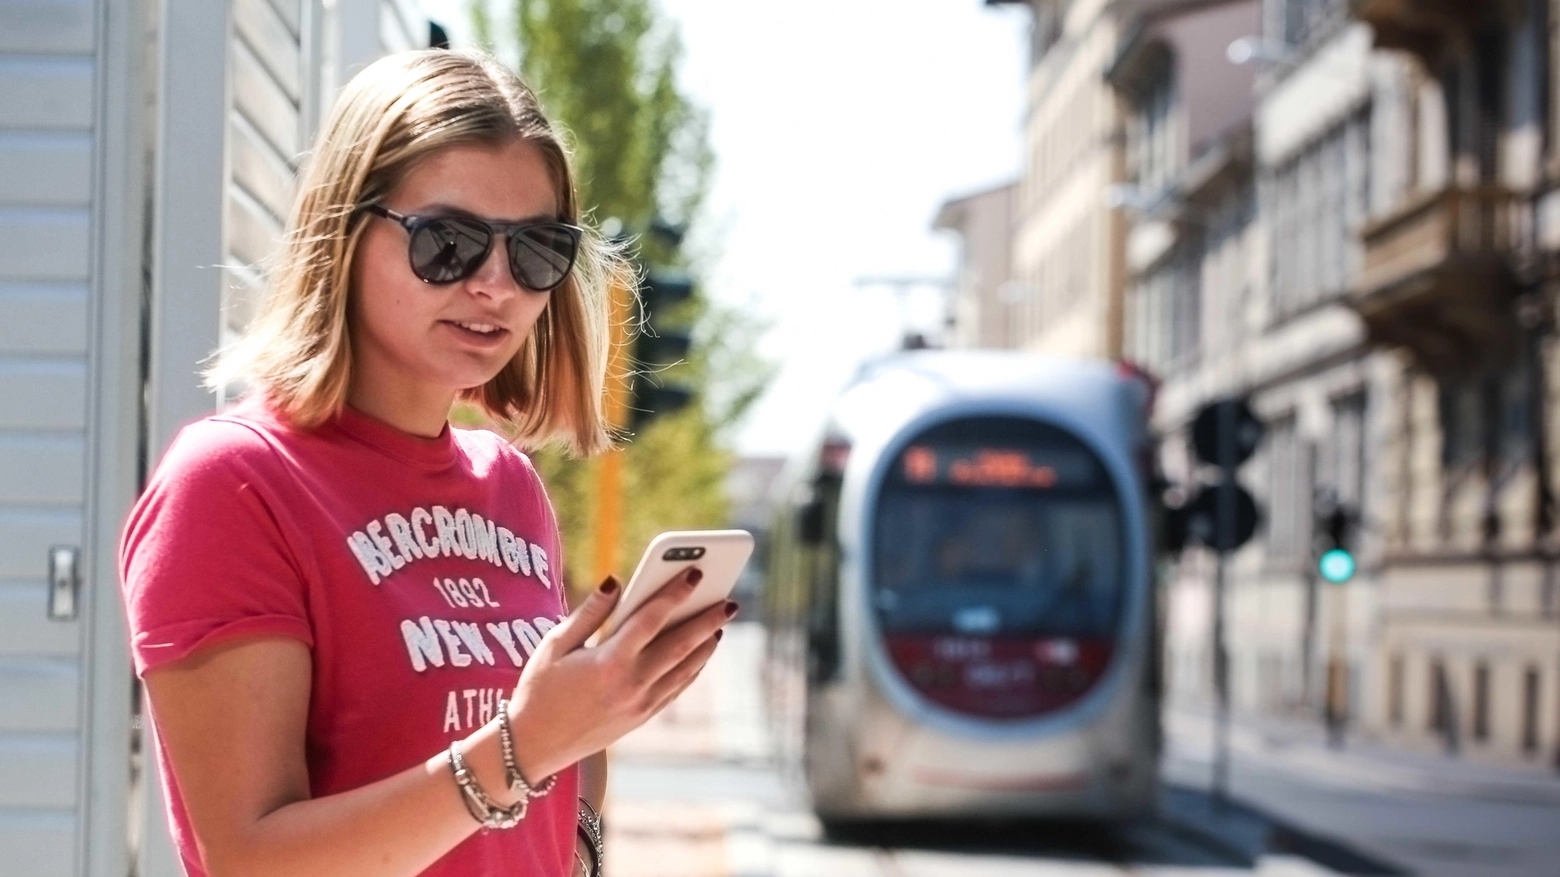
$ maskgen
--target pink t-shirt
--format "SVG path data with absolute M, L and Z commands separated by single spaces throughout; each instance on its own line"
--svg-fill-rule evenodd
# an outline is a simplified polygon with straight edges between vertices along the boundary
M 349 408 L 314 431 L 296 431 L 253 396 L 224 413 L 189 424 L 177 435 L 130 515 L 121 542 L 120 565 L 136 670 L 141 675 L 214 644 L 249 637 L 290 637 L 311 647 L 313 672 L 305 748 L 312 793 L 317 797 L 352 789 L 420 764 L 492 718 L 496 698 L 509 694 L 536 643 L 565 613 L 558 528 L 542 483 L 527 457 L 490 431 L 447 428 L 435 439 L 413 436 Z M 427 875 L 558 877 L 570 873 L 575 839 L 577 776 L 573 767 L 560 775 L 554 792 L 534 803 L 522 825 L 509 831 L 479 831 L 423 873 Z M 173 835 L 188 874 L 205 875 L 167 754 L 159 749 Z

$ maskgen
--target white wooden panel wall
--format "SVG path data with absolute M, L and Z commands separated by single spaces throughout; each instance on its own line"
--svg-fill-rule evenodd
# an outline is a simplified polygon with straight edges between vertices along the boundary
M 227 128 L 227 185 L 223 221 L 224 237 L 224 264 L 221 332 L 225 340 L 241 330 L 252 317 L 263 290 L 263 262 L 272 255 L 281 238 L 294 191 L 294 176 L 305 145 L 310 82 L 318 73 L 305 67 L 315 38 L 309 29 L 317 17 L 304 10 L 301 0 L 232 0 L 232 48 L 230 54 L 231 103 Z
M 275 251 L 284 232 L 294 193 L 294 177 L 328 93 L 365 65 L 385 53 L 426 46 L 429 20 L 414 0 L 339 0 L 333 10 L 336 20 L 328 30 L 342 42 L 326 53 L 317 43 L 326 37 L 319 0 L 315 0 L 231 0 L 233 36 L 230 66 L 232 105 L 227 140 L 227 157 L 230 177 L 224 214 L 223 340 L 227 340 L 247 326 L 264 294 L 264 263 Z M 322 70 L 321 56 L 347 61 L 345 70 Z
M 85 501 L 83 470 L 88 414 L 88 305 L 92 275 L 92 181 L 96 59 L 95 9 L 92 2 L 0 2 L 0 431 L 0 725 L 0 875 L 69 875 L 75 873 L 80 816 L 77 778 L 81 749 L 80 694 L 81 622 L 46 619 L 46 550 L 51 544 L 83 545 Z
M 126 874 L 130 679 L 113 559 L 118 526 L 133 494 L 139 333 L 138 302 L 143 213 L 139 135 L 140 0 L 0 0 L 0 397 L 0 877 Z M 47 618 L 47 549 L 54 544 L 81 548 L 80 592 L 74 620 Z

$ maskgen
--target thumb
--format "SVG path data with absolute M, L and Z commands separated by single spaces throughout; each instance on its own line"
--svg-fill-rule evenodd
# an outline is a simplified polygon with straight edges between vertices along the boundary
M 594 591 L 545 637 L 554 642 L 553 647 L 563 653 L 571 652 L 585 645 L 587 641 L 606 621 L 617 604 L 621 590 L 621 584 L 615 576 L 609 574 L 599 587 Z

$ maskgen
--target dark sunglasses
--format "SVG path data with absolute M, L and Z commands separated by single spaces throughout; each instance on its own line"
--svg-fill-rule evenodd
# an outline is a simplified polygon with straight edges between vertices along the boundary
M 452 283 L 471 276 L 485 261 L 497 236 L 503 235 L 507 241 L 510 271 L 517 283 L 529 290 L 541 292 L 555 288 L 566 279 L 576 259 L 583 232 L 579 227 L 555 221 L 495 222 L 460 216 L 408 216 L 378 205 L 368 205 L 365 210 L 396 222 L 407 230 L 409 237 L 409 260 L 412 271 L 422 281 L 437 284 Z

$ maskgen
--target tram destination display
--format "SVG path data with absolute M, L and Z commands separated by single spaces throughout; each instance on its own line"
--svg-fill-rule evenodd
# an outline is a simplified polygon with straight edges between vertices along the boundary
M 1091 487 L 1098 484 L 1101 474 L 1098 464 L 1087 452 L 1077 449 L 1040 445 L 1022 446 L 992 446 L 958 443 L 918 443 L 907 448 L 901 456 L 898 476 L 903 483 L 918 486 L 945 486 L 975 488 L 1049 489 Z

